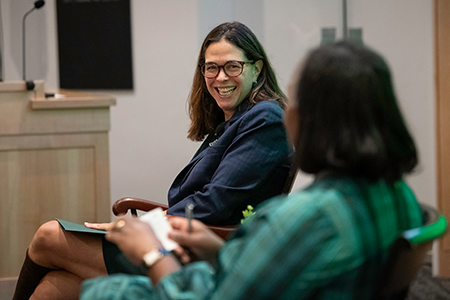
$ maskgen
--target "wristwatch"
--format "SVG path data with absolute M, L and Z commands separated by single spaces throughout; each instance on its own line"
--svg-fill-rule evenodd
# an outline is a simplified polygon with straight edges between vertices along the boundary
M 163 248 L 152 248 L 152 249 L 145 254 L 144 253 L 143 259 L 142 266 L 145 272 L 147 272 L 154 264 L 165 256 L 171 253 Z

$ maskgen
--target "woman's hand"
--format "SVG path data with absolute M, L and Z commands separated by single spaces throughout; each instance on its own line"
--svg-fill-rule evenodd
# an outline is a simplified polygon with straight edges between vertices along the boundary
M 131 262 L 137 265 L 141 264 L 144 254 L 154 248 L 162 248 L 162 245 L 155 235 L 150 225 L 135 218 L 127 216 L 123 217 L 120 217 L 115 220 L 110 227 L 106 235 L 106 239 L 114 243 L 118 246 Z
M 132 263 L 138 265 L 142 264 L 144 255 L 154 248 L 162 248 L 162 244 L 155 235 L 150 225 L 136 218 L 125 216 L 116 219 L 109 228 L 106 235 L 106 239 L 116 244 Z M 180 266 L 178 262 L 170 254 L 169 256 L 165 256 L 154 263 L 149 269 L 147 274 L 155 285 L 165 276 L 178 270 Z
M 201 260 L 206 260 L 213 264 L 216 262 L 220 247 L 224 244 L 224 240 L 219 237 L 209 229 L 202 223 L 192 219 L 192 232 L 188 233 L 188 221 L 186 218 L 178 217 L 172 217 L 168 219 L 173 229 L 173 230 L 168 233 L 168 237 L 173 240 L 186 249 L 197 258 Z
M 94 223 L 84 222 L 84 226 L 88 228 L 100 230 L 106 231 L 112 226 L 113 222 L 107 223 Z

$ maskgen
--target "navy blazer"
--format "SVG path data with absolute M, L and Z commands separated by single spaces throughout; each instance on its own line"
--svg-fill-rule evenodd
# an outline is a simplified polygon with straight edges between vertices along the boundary
M 194 203 L 194 218 L 211 225 L 221 225 L 238 224 L 243 217 L 242 212 L 249 205 L 255 207 L 263 201 L 281 193 L 289 171 L 291 150 L 288 144 L 285 129 L 282 122 L 283 111 L 276 101 L 263 101 L 251 106 L 248 101 L 244 101 L 238 108 L 230 119 L 220 126 L 223 133 L 216 139 L 210 134 L 190 162 L 176 177 L 168 193 L 169 208 L 166 213 L 170 215 L 184 216 L 186 203 Z

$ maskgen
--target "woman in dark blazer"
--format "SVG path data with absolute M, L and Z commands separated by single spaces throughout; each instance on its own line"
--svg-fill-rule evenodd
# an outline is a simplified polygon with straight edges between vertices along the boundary
M 208 224 L 217 225 L 237 224 L 242 217 L 242 211 L 249 205 L 255 206 L 264 200 L 281 193 L 290 166 L 287 140 L 282 121 L 283 108 L 286 104 L 286 98 L 279 88 L 274 72 L 262 46 L 250 29 L 240 22 L 222 24 L 212 30 L 206 38 L 201 48 L 190 97 L 190 115 L 192 121 L 188 137 L 198 141 L 204 140 L 203 144 L 190 162 L 176 178 L 169 192 L 168 198 L 169 208 L 166 213 L 173 215 L 184 216 L 186 203 L 194 203 L 194 217 Z
M 290 152 L 282 119 L 283 110 L 286 104 L 286 98 L 279 88 L 269 61 L 261 45 L 249 28 L 239 22 L 220 24 L 207 36 L 201 48 L 190 97 L 189 106 L 191 121 L 188 137 L 195 141 L 204 141 L 192 160 L 175 179 L 169 191 L 167 214 L 183 216 L 186 204 L 194 203 L 194 218 L 212 224 L 221 225 L 238 223 L 242 216 L 242 211 L 248 205 L 256 205 L 266 199 L 281 193 L 289 171 L 290 161 Z M 117 272 L 136 274 L 142 274 L 139 268 L 128 262 L 115 245 L 105 240 L 100 235 L 63 231 L 56 220 L 41 225 L 29 246 L 16 288 L 14 299 L 27 299 L 31 297 L 50 299 L 77 299 L 81 282 L 86 279 Z M 107 228 L 108 224 L 89 226 Z

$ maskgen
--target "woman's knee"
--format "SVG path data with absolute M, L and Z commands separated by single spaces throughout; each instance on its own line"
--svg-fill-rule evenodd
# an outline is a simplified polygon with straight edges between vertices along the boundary
M 30 245 L 29 250 L 29 254 L 33 255 L 34 254 L 41 254 L 51 253 L 58 250 L 58 244 L 63 241 L 62 237 L 63 233 L 61 228 L 59 224 L 56 220 L 54 220 L 45 223 L 39 227 L 34 236 Z

